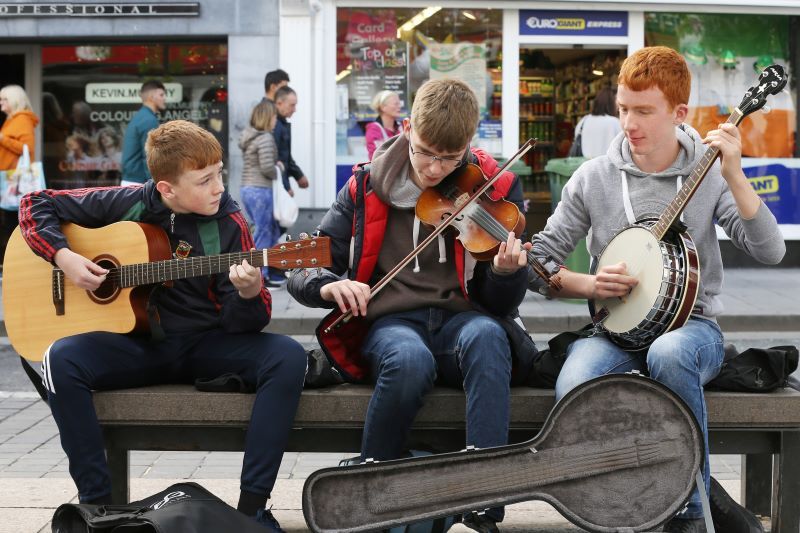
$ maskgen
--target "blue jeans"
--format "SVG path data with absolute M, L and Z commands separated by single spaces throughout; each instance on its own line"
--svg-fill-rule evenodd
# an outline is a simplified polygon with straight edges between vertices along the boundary
M 505 445 L 508 440 L 511 364 L 511 354 L 506 334 L 501 325 L 491 317 L 474 311 L 455 313 L 435 308 L 423 308 L 381 317 L 373 324 L 363 345 L 362 352 L 370 365 L 375 387 L 367 412 L 362 442 L 361 457 L 385 460 L 401 457 L 411 425 L 427 394 L 436 383 L 466 390 L 466 444 L 481 448 Z M 503 516 L 503 509 L 492 509 L 487 513 L 498 522 Z
M 707 494 L 709 489 L 710 477 L 708 445 L 707 410 L 702 387 L 718 374 L 724 358 L 723 336 L 718 325 L 708 320 L 691 318 L 683 327 L 660 336 L 646 351 L 634 353 L 627 352 L 614 344 L 603 335 L 577 340 L 567 349 L 567 358 L 556 383 L 556 400 L 560 399 L 573 388 L 590 379 L 603 375 L 637 370 L 648 373 L 654 379 L 666 385 L 685 401 L 697 420 L 703 432 L 705 448 L 703 471 Z M 680 516 L 686 518 L 698 518 L 703 516 L 699 494 L 696 488 L 690 497 L 686 512 Z
M 255 244 L 258 249 L 269 248 L 277 243 L 282 232 L 278 224 L 273 217 L 273 188 L 245 186 L 241 188 L 240 192 L 246 213 L 255 226 L 253 234 Z M 275 272 L 273 276 L 269 276 L 268 266 L 262 268 L 262 275 L 268 279 L 283 279 L 283 275 L 279 272 Z

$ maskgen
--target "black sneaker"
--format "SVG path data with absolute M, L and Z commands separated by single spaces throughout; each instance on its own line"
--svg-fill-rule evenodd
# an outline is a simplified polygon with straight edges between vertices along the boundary
M 707 530 L 705 526 L 705 522 L 703 518 L 698 518 L 694 519 L 674 517 L 663 526 L 663 532 L 668 533 L 707 533 Z
M 279 533 L 285 533 L 285 531 L 281 528 L 279 523 L 276 518 L 272 515 L 271 510 L 267 509 L 259 509 L 256 514 L 255 518 L 256 522 L 265 526 L 267 530 Z
M 718 531 L 728 533 L 763 533 L 764 529 L 759 519 L 750 511 L 736 502 L 725 490 L 719 482 L 712 477 L 711 479 L 709 499 L 712 519 L 715 527 Z
M 499 533 L 499 530 L 494 520 L 484 514 L 481 514 L 474 512 L 464 515 L 462 523 L 465 526 L 480 533 Z

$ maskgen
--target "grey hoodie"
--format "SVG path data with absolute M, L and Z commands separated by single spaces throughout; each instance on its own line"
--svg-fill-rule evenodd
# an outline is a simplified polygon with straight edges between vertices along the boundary
M 681 151 L 672 166 L 663 172 L 651 174 L 641 171 L 633 162 L 628 141 L 623 132 L 614 139 L 606 155 L 591 159 L 580 166 L 564 187 L 560 202 L 543 231 L 533 238 L 534 254 L 543 256 L 550 255 L 562 262 L 591 228 L 587 241 L 590 254 L 596 258 L 608 242 L 621 230 L 629 225 L 623 202 L 623 170 L 626 177 L 635 219 L 657 218 L 676 196 L 678 179 L 684 181 L 702 157 L 706 148 L 696 130 L 684 124 L 675 128 Z M 784 257 L 785 246 L 774 216 L 763 203 L 752 220 L 745 220 L 740 217 L 734 198 L 720 172 L 720 164 L 716 161 L 683 212 L 683 220 L 698 250 L 700 265 L 700 284 L 697 302 L 705 318 L 713 318 L 724 310 L 719 297 L 723 279 L 723 267 L 714 224 L 720 225 L 736 247 L 763 263 L 776 264 Z

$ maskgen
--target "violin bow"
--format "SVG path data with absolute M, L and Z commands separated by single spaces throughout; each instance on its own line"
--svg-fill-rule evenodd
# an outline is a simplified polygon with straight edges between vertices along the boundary
M 507 168 L 509 168 L 535 146 L 537 139 L 528 139 L 512 157 L 500 167 L 494 176 L 488 180 L 467 199 L 464 203 L 459 206 L 420 243 L 414 249 L 371 288 L 370 300 L 377 294 L 407 265 L 445 230 L 449 227 L 462 212 L 490 188 Z M 352 310 L 348 310 L 323 330 L 325 334 L 330 333 L 341 321 L 348 321 L 352 315 Z M 536 273 L 548 280 L 549 275 L 539 262 L 534 257 L 533 262 L 540 268 L 533 267 Z

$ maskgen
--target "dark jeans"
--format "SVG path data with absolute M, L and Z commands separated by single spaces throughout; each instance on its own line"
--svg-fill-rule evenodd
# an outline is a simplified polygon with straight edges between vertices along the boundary
M 45 355 L 42 365 L 52 413 L 59 429 L 62 446 L 68 457 L 70 473 L 78 489 L 81 503 L 110 495 L 111 485 L 101 432 L 92 401 L 92 390 L 109 390 L 163 383 L 192 383 L 197 378 L 214 378 L 226 373 L 236 373 L 256 389 L 256 397 L 247 434 L 240 489 L 257 494 L 269 494 L 274 484 L 302 389 L 307 361 L 304 348 L 290 337 L 267 333 L 231 334 L 218 329 L 168 338 L 156 344 L 148 338 L 101 332 L 86 333 L 65 338 L 54 343 Z
M 427 394 L 437 382 L 450 387 L 463 388 L 466 394 L 466 444 L 481 448 L 504 445 L 508 442 L 511 360 L 510 348 L 504 329 L 491 317 L 474 311 L 454 313 L 432 307 L 380 317 L 372 326 L 361 350 L 371 366 L 375 387 L 367 412 L 361 450 L 362 459 L 388 460 L 402 456 L 411 425 Z M 491 509 L 488 514 L 497 521 L 503 518 L 503 509 Z

